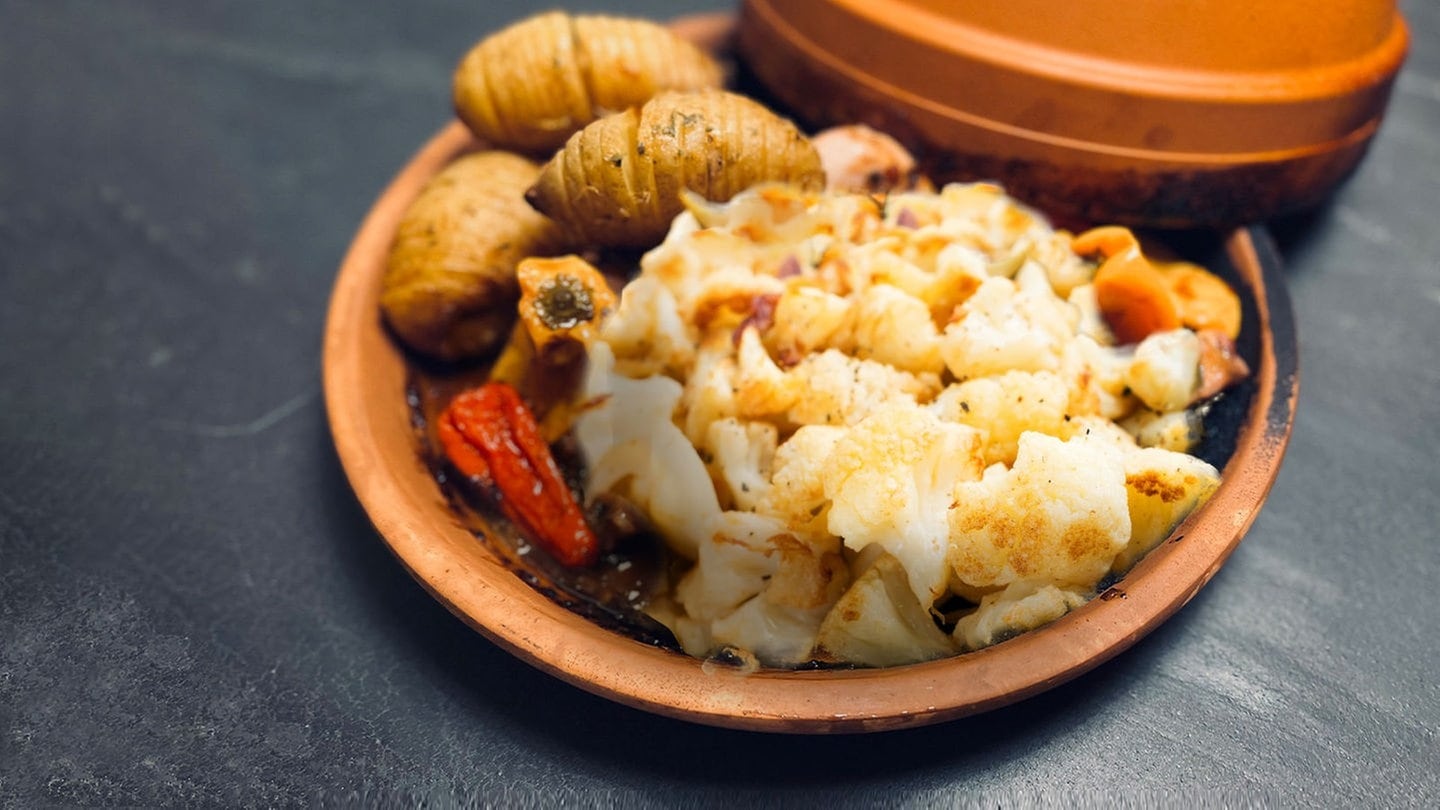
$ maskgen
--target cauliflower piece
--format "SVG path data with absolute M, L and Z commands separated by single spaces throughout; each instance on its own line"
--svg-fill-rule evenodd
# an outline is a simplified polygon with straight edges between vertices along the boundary
M 1019 295 L 1042 300 L 1061 301 L 1050 284 L 1049 278 L 1044 267 L 1037 262 L 1028 258 L 1028 250 L 1019 256 L 1020 261 L 1012 277 Z M 1080 314 L 1069 307 L 1062 307 L 1056 310 L 1063 315 L 1068 325 L 1067 332 L 1072 332 L 1078 327 Z
M 1087 594 L 1071 589 L 1063 589 L 1050 584 L 1021 581 L 1010 584 L 1002 591 L 984 596 L 977 609 L 959 620 L 952 635 L 966 650 L 977 650 L 1054 621 L 1087 601 Z
M 1078 438 L 1102 444 L 1118 452 L 1125 453 L 1138 448 L 1135 438 L 1118 424 L 1102 417 L 1092 415 L 1071 417 L 1065 420 L 1061 431 L 1057 433 L 1056 437 L 1066 441 Z
M 709 340 L 733 341 L 733 335 L 753 314 L 762 299 L 777 300 L 785 289 L 785 282 L 771 276 L 758 274 L 747 268 L 716 265 L 695 298 L 688 301 L 677 297 L 679 315 L 693 325 Z
M 589 466 L 585 491 L 589 499 L 623 485 L 625 496 L 646 513 L 659 533 L 677 553 L 692 560 L 720 509 L 713 483 L 696 449 L 671 419 L 682 392 L 679 383 L 663 375 L 633 379 L 614 373 L 614 359 L 606 344 L 599 342 L 591 346 L 590 365 L 581 401 L 598 401 L 600 405 L 585 409 L 576 420 L 575 435 Z
M 694 211 L 688 211 L 676 217 L 664 241 L 641 257 L 639 278 L 652 278 L 665 286 L 678 301 L 693 302 L 698 296 L 707 275 L 715 264 L 745 264 L 737 260 L 755 249 L 749 241 L 722 228 L 702 227 Z
M 1028 431 L 1020 437 L 1015 464 L 1008 470 L 998 465 L 988 468 L 980 481 L 958 483 L 949 513 L 950 563 L 958 580 L 971 586 L 984 587 L 1033 579 L 1090 588 L 1109 570 L 1112 561 L 1131 539 L 1131 526 L 1121 454 L 1106 444 L 1079 437 L 1068 441 Z
M 1218 488 L 1220 481 L 1219 472 L 1210 464 L 1194 456 L 1156 448 L 1141 448 L 1126 454 L 1124 458 L 1125 482 L 1132 529 L 1130 541 L 1114 560 L 1113 569 L 1117 572 L 1124 572 L 1167 537 L 1181 520 L 1205 503 Z
M 819 626 L 850 583 L 849 571 L 836 543 L 833 548 L 811 546 L 788 535 L 780 535 L 772 539 L 779 562 L 767 588 L 731 613 L 712 623 L 713 642 L 751 650 L 764 665 L 791 666 L 814 659 Z
M 708 621 L 727 615 L 766 587 L 767 581 L 775 572 L 779 560 L 770 545 L 771 538 L 784 533 L 784 527 L 775 519 L 749 513 L 729 511 L 716 514 L 706 527 L 707 532 L 697 545 L 696 562 L 675 586 L 674 597 L 693 620 Z
M 768 182 L 758 184 L 735 195 L 725 204 L 715 205 L 688 189 L 681 192 L 682 198 L 691 210 L 718 209 L 718 214 L 706 216 L 706 225 L 736 234 L 759 245 L 777 244 L 783 246 L 793 245 L 816 232 L 819 213 L 813 208 L 819 198 L 814 194 L 790 184 Z
M 776 568 L 762 595 L 770 603 L 782 607 L 800 610 L 829 609 L 849 587 L 851 578 L 838 537 L 802 538 L 786 533 L 772 536 L 771 543 L 778 560 Z
M 796 361 L 811 353 L 830 347 L 844 350 L 849 347 L 843 344 L 845 329 L 852 306 L 850 300 L 813 287 L 797 286 L 781 296 L 776 305 L 772 327 L 765 336 L 780 359 L 791 358 Z
M 1143 407 L 1121 421 L 1120 426 L 1132 436 L 1141 447 L 1155 447 L 1176 452 L 1186 452 L 1198 442 L 1203 432 L 1203 421 L 1198 413 L 1189 409 L 1159 413 Z
M 938 203 L 944 218 L 941 225 L 952 241 L 975 247 L 994 259 L 1002 259 L 1002 267 L 1009 265 L 1002 258 L 1018 253 L 1017 246 L 1049 235 L 1052 231 L 1044 219 L 1005 195 L 1003 189 L 991 183 L 952 183 L 942 188 Z
M 986 464 L 1002 463 L 1008 466 L 1013 463 L 1021 434 L 1028 430 L 1057 436 L 1063 431 L 1069 395 L 1065 382 L 1058 374 L 1049 371 L 1031 372 L 1012 371 L 993 377 L 976 378 L 948 386 L 930 406 L 941 419 L 968 425 L 986 431 L 983 457 Z
M 950 637 L 939 628 L 927 608 L 919 602 L 910 586 L 905 569 L 893 555 L 880 551 L 828 613 L 819 628 L 815 643 L 826 655 L 840 661 L 875 667 L 896 666 L 932 660 L 954 654 L 958 649 Z
M 902 238 L 893 235 L 878 238 L 866 244 L 851 245 L 845 255 L 845 261 L 851 265 L 850 290 L 851 297 L 877 284 L 891 285 L 914 296 L 931 283 L 932 275 L 923 268 L 901 257 L 897 252 L 903 248 Z
M 1063 350 L 1059 372 L 1066 381 L 1070 392 L 1069 413 L 1073 416 L 1098 416 L 1108 420 L 1123 418 L 1135 409 L 1136 401 L 1128 387 L 1125 377 L 1131 358 L 1130 349 L 1102 345 L 1088 335 L 1081 335 L 1067 342 Z
M 1069 292 L 1066 300 L 1078 314 L 1077 334 L 1085 336 L 1103 346 L 1114 346 L 1117 341 L 1100 311 L 1098 301 L 1093 284 L 1086 283 L 1075 287 Z
M 987 276 L 987 260 L 984 254 L 972 247 L 952 242 L 936 226 L 917 231 L 905 242 L 892 238 L 856 248 L 849 260 L 866 271 L 857 282 L 857 291 L 864 292 L 874 285 L 893 287 L 924 303 L 929 311 L 931 321 L 938 326 L 947 323 L 957 307 L 973 294 Z M 924 232 L 933 238 L 924 241 L 934 244 L 928 255 L 917 255 L 915 241 L 922 240 Z
M 703 656 L 727 646 L 754 664 L 793 665 L 820 655 L 877 666 L 910 663 L 981 647 L 1052 620 L 1082 603 L 1103 575 L 1124 571 L 1215 490 L 1219 475 L 1205 462 L 1159 449 L 1189 446 L 1199 349 L 1194 334 L 1179 329 L 1118 349 L 1094 299 L 1094 265 L 1073 253 L 1070 238 L 988 184 L 955 184 L 936 194 L 892 194 L 883 205 L 862 195 L 822 196 L 780 187 L 754 188 L 721 205 L 689 195 L 664 244 L 649 252 L 593 348 L 575 431 L 590 465 L 589 496 L 610 490 L 641 507 L 678 554 L 699 561 L 652 609 L 690 653 Z M 980 604 L 947 635 L 930 613 L 947 591 Z M 941 392 L 944 372 L 959 380 Z
M 734 611 L 710 623 L 710 642 L 713 650 L 728 646 L 751 652 L 761 664 L 774 667 L 793 667 L 813 659 L 819 625 L 828 611 L 828 606 L 808 609 L 799 609 L 775 604 L 761 594 L 749 600 Z
M 824 490 L 823 477 L 826 462 L 839 439 L 847 432 L 844 428 L 819 425 L 810 425 L 801 427 L 776 449 L 772 463 L 771 486 L 760 496 L 756 511 L 779 518 L 790 531 L 808 535 L 825 534 L 826 520 L 825 509 L 828 503 Z
M 778 431 L 774 425 L 763 422 L 745 422 L 732 418 L 726 418 L 710 423 L 705 444 L 712 455 L 714 466 L 723 481 L 736 508 L 752 512 L 770 487 L 770 473 L 778 439 Z
M 873 197 L 866 195 L 853 194 L 826 197 L 823 204 L 818 208 L 815 226 L 822 231 L 832 234 L 836 242 L 851 246 L 863 246 L 883 239 L 883 224 L 880 208 Z
M 944 590 L 947 581 L 948 529 L 945 519 L 955 485 L 978 478 L 983 468 L 980 457 L 981 433 L 969 427 L 940 421 L 930 410 L 900 400 L 886 405 L 842 435 L 827 459 L 822 476 L 825 496 L 832 501 L 827 520 L 828 532 L 842 538 L 846 546 L 857 551 L 878 543 L 897 558 L 906 569 L 910 585 L 921 605 L 931 606 Z
M 599 336 L 610 348 L 628 376 L 639 377 L 660 373 L 676 373 L 690 365 L 694 355 L 694 340 L 679 313 L 675 297 L 659 280 L 642 276 L 629 283 L 622 292 L 617 310 L 601 327 Z
M 939 391 L 939 378 L 935 375 L 913 375 L 878 362 L 850 357 L 833 348 L 819 354 L 808 356 L 788 373 L 795 384 L 796 397 L 788 410 L 788 420 L 798 425 L 854 425 L 890 402 L 927 400 Z
M 1051 286 L 1059 297 L 1070 299 L 1075 290 L 1092 282 L 1097 266 L 1078 256 L 1071 247 L 1072 236 L 1066 232 L 1052 232 L 1037 239 L 1030 253 L 1046 270 Z
M 800 387 L 792 376 L 781 370 L 770 357 L 754 327 L 748 327 L 742 332 L 737 353 L 735 380 L 735 400 L 738 414 L 744 418 L 759 419 L 783 413 L 795 403 L 800 392 Z
M 708 625 L 708 633 L 687 627 L 676 633 L 691 655 L 705 655 L 726 644 L 752 652 L 764 664 L 777 666 L 794 665 L 810 659 L 821 621 L 849 584 L 849 573 L 836 542 L 807 543 L 788 533 L 774 519 L 746 513 L 725 512 L 714 522 L 711 536 L 700 544 L 698 562 L 679 582 L 674 595 L 691 621 Z
M 1192 401 L 1199 384 L 1200 341 L 1193 331 L 1186 329 L 1177 329 L 1152 334 L 1143 339 L 1135 349 L 1133 358 L 1125 373 L 1125 381 L 1140 400 L 1153 410 L 1162 412 L 1183 409 Z
M 1017 295 L 1015 282 L 1002 277 L 988 277 L 956 311 L 956 319 L 945 328 L 941 344 L 941 353 L 947 367 L 959 379 L 1002 373 L 1009 370 L 1035 371 L 1058 369 L 1062 347 L 1070 335 L 1070 316 L 1063 314 L 1064 301 Z
M 875 284 L 861 294 L 856 305 L 853 333 L 856 355 L 861 358 L 874 360 L 908 372 L 940 374 L 945 368 L 940 352 L 940 337 L 925 302 L 888 284 Z
M 793 252 L 787 245 L 774 246 L 758 243 L 753 224 L 737 223 L 723 205 L 715 224 L 703 230 L 672 230 L 672 237 L 642 257 L 640 278 L 654 279 L 672 293 L 681 320 L 704 331 L 713 326 L 732 326 L 744 317 L 756 297 L 782 294 L 787 283 L 769 270 L 781 262 L 776 255 L 780 251 Z M 694 218 L 693 211 L 681 218 Z
M 929 305 L 932 321 L 938 325 L 949 323 L 959 306 L 970 298 L 988 276 L 987 263 L 984 254 L 963 244 L 949 243 L 937 253 L 935 261 L 935 273 L 930 285 L 917 295 Z
M 970 236 L 980 247 L 993 250 L 1013 239 L 1014 234 L 1001 232 L 997 227 L 997 217 L 1004 217 L 1009 211 L 1017 206 L 1005 196 L 1002 188 L 995 183 L 953 183 L 945 185 L 941 190 L 939 203 L 955 236 Z
M 616 372 L 616 358 L 608 342 L 598 341 L 589 347 L 586 374 L 577 397 L 581 409 L 575 421 L 574 431 L 583 454 L 591 462 L 601 457 L 617 444 L 647 437 L 654 422 L 669 422 L 681 392 L 679 382 L 663 377 L 631 378 Z M 617 398 L 625 408 L 615 408 Z
M 709 474 L 694 447 L 674 425 L 667 422 L 657 426 L 651 437 L 618 443 L 592 464 L 586 490 L 591 499 L 602 493 L 612 491 L 626 498 L 644 513 L 672 550 L 686 559 L 694 559 L 708 520 L 720 511 L 719 503 Z
M 698 446 L 705 443 L 710 424 L 718 420 L 738 415 L 735 394 L 736 364 L 727 346 L 721 350 L 703 346 L 696 357 L 693 369 L 685 383 L 681 404 L 684 410 L 683 429 L 690 441 Z

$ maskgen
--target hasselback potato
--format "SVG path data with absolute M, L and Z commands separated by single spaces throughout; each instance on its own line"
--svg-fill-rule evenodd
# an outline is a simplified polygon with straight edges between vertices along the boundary
M 382 282 L 381 309 L 393 332 L 412 350 L 440 359 L 455 360 L 481 355 L 500 345 L 515 321 L 519 292 L 515 266 L 525 257 L 558 253 L 566 244 L 555 225 L 525 204 L 523 192 L 536 178 L 539 169 L 529 160 L 508 152 L 488 151 L 462 156 L 434 177 L 406 211 L 398 227 Z
M 453 92 L 457 115 L 483 141 L 498 147 L 544 155 L 562 145 L 570 134 L 602 115 L 642 103 L 662 91 L 719 87 L 723 77 L 720 67 L 710 56 L 653 21 L 599 15 L 571 15 L 558 11 L 527 18 L 482 40 L 463 57 L 454 75 Z
M 597 120 L 573 135 L 547 164 L 525 198 L 538 210 L 564 226 L 574 239 L 585 244 L 621 247 L 645 247 L 658 243 L 683 206 L 679 192 L 685 188 L 713 201 L 724 201 L 750 186 L 766 181 L 787 182 L 814 190 L 824 186 L 824 175 L 817 152 L 795 125 L 749 98 L 720 90 L 662 93 L 641 106 Z

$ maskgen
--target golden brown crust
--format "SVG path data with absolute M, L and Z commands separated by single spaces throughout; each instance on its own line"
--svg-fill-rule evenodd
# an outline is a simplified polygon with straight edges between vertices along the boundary
M 408 208 L 399 225 L 388 260 L 381 297 L 381 310 L 395 334 L 413 350 L 439 359 L 454 360 L 482 355 L 502 343 L 515 319 L 515 307 L 519 294 L 514 268 L 524 257 L 558 252 L 565 244 L 556 226 L 524 203 L 523 192 L 539 171 L 532 162 L 510 153 L 491 151 L 465 155 L 437 174 Z
M 825 183 L 819 157 L 811 143 L 794 125 L 747 97 L 719 90 L 659 94 L 640 108 L 608 116 L 578 131 L 542 170 L 539 180 L 525 197 L 534 207 L 562 224 L 578 242 L 605 246 L 648 247 L 660 242 L 674 217 L 683 210 L 680 191 L 686 189 L 714 201 L 724 201 L 748 187 L 765 181 L 786 182 L 817 190 Z
M 573 16 L 557 11 L 529 17 L 482 40 L 461 59 L 454 76 L 453 95 L 457 115 L 481 140 L 494 146 L 542 155 L 560 147 L 572 133 L 601 116 L 640 104 L 662 91 L 719 87 L 724 76 L 719 64 L 706 53 L 657 24 L 646 20 L 596 15 Z

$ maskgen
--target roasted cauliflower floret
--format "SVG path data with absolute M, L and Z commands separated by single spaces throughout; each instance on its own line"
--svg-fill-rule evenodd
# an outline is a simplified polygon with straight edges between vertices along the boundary
M 1138 559 L 1164 540 L 1181 520 L 1207 501 L 1219 485 L 1219 473 L 1212 465 L 1194 456 L 1156 448 L 1143 448 L 1127 453 L 1124 458 L 1125 483 L 1132 528 L 1130 541 L 1114 560 L 1113 567 L 1118 573 L 1128 570 Z
M 1203 423 L 1196 411 L 1182 410 L 1161 413 L 1142 407 L 1120 422 L 1120 426 L 1131 435 L 1141 447 L 1154 447 L 1177 452 L 1185 452 L 1198 443 L 1203 433 Z
M 737 410 L 741 416 L 752 419 L 770 417 L 784 413 L 796 403 L 804 388 L 803 382 L 779 368 L 767 351 L 754 328 L 746 328 L 741 335 L 737 354 L 735 380 L 735 398 Z
M 942 248 L 936 255 L 934 275 L 929 285 L 917 294 L 929 306 L 932 319 L 939 327 L 950 322 L 958 307 L 971 297 L 989 275 L 986 256 L 977 250 L 962 244 L 951 243 Z
M 1135 449 L 1139 446 L 1135 438 L 1120 425 L 1104 417 L 1093 415 L 1082 415 L 1069 418 L 1065 420 L 1061 430 L 1055 436 L 1063 440 L 1082 439 L 1094 443 L 1101 444 L 1120 453 L 1125 453 Z
M 797 664 L 809 659 L 820 623 L 849 584 L 849 573 L 835 541 L 806 542 L 784 531 L 776 520 L 751 514 L 728 511 L 714 521 L 711 534 L 698 545 L 698 562 L 676 586 L 675 599 L 688 615 L 677 635 L 688 653 L 702 656 L 727 645 L 751 651 L 764 664 L 779 666 Z
M 1137 403 L 1126 382 L 1126 376 L 1131 357 L 1127 350 L 1101 344 L 1087 335 L 1080 335 L 1067 343 L 1063 350 L 1059 372 L 1065 379 L 1070 392 L 1069 413 L 1073 415 L 1098 416 L 1107 419 L 1121 419 L 1137 408 Z
M 774 323 L 764 336 L 780 358 L 797 362 L 806 355 L 829 348 L 845 349 L 844 340 L 846 328 L 853 305 L 851 301 L 815 287 L 801 286 L 787 291 L 778 299 L 774 314 Z
M 810 425 L 801 427 L 776 449 L 772 463 L 771 486 L 759 499 L 756 510 L 783 520 L 789 530 L 809 534 L 826 533 L 826 509 L 828 502 L 824 486 L 824 474 L 828 458 L 845 432 L 844 428 L 821 425 Z
M 940 351 L 940 336 L 931 318 L 929 308 L 923 301 L 887 284 L 877 284 L 867 289 L 858 299 L 854 318 L 853 339 L 857 356 L 885 363 L 895 368 L 918 374 L 939 374 L 945 368 Z
M 736 364 L 729 351 L 702 348 L 696 357 L 692 372 L 685 383 L 681 406 L 684 410 L 683 428 L 690 441 L 698 446 L 705 442 L 710 424 L 718 420 L 738 416 L 738 407 L 736 401 Z
M 679 383 L 667 377 L 655 376 L 633 379 L 614 373 L 614 362 L 607 345 L 599 341 L 589 350 L 590 368 L 581 401 L 600 403 L 585 410 L 576 421 L 575 434 L 589 467 L 585 490 L 589 498 L 620 488 L 624 496 L 643 511 L 671 548 L 684 557 L 694 560 L 699 543 L 720 511 L 715 488 L 696 449 L 671 419 L 682 392 Z
M 1162 412 L 1183 409 L 1192 401 L 1199 382 L 1200 341 L 1194 333 L 1186 328 L 1150 334 L 1138 344 L 1131 362 L 1125 373 L 1125 379 L 1131 390 L 1151 409 Z
M 936 624 L 928 608 L 919 601 L 910 585 L 905 569 L 895 557 L 872 545 L 874 559 L 857 577 L 851 586 L 827 614 L 818 631 L 817 644 L 827 656 L 843 661 L 869 666 L 895 666 L 931 660 L 954 654 L 958 647 Z
M 1064 232 L 1056 232 L 1037 238 L 1030 253 L 1046 270 L 1050 284 L 1059 297 L 1071 299 L 1076 290 L 1089 285 L 1095 275 L 1095 266 L 1074 253 L 1071 247 L 1071 236 Z
M 610 348 L 623 372 L 629 376 L 642 376 L 664 372 L 674 372 L 688 366 L 694 359 L 694 341 L 680 315 L 674 295 L 658 280 L 642 277 L 634 280 L 624 288 L 616 314 L 602 325 L 599 336 Z
M 713 459 L 713 466 L 724 484 L 736 509 L 752 512 L 770 487 L 771 468 L 778 439 L 777 429 L 774 425 L 763 422 L 745 422 L 732 418 L 726 418 L 710 423 L 705 444 Z
M 1023 632 L 1040 627 L 1059 618 L 1087 601 L 1087 594 L 1082 591 L 1028 581 L 1009 584 L 1003 591 L 983 596 L 976 610 L 964 616 L 957 622 L 953 635 L 966 649 L 973 650 L 988 646 Z
M 674 596 L 692 618 L 708 621 L 727 615 L 762 590 L 775 571 L 778 559 L 769 549 L 769 539 L 785 532 L 783 527 L 773 519 L 739 512 L 727 512 L 715 517 L 706 528 L 706 534 L 697 544 L 697 562 L 676 587 Z
M 1071 335 L 1071 316 L 1063 311 L 1066 304 L 1058 299 L 1016 295 L 1015 282 L 1002 277 L 989 277 L 956 309 L 955 320 L 945 328 L 940 351 L 947 367 L 959 379 L 1002 373 L 1009 370 L 1033 371 L 1058 369 L 1064 343 Z
M 958 579 L 975 587 L 1002 585 L 1032 579 L 1088 588 L 1109 570 L 1112 559 L 1130 542 L 1131 526 L 1121 454 L 1101 443 L 1078 438 L 1067 441 L 1037 433 L 1022 434 L 1015 463 L 1011 469 L 990 466 L 980 481 L 962 481 L 953 488 L 953 507 L 949 510 L 950 562 Z
M 1063 430 L 1069 398 L 1067 387 L 1059 375 L 1051 371 L 1029 372 L 1011 371 L 998 376 L 977 378 L 948 386 L 931 406 L 942 419 L 972 426 L 985 431 L 984 459 L 986 464 L 1002 463 L 1008 465 L 1014 462 L 1020 436 L 1028 430 L 1057 436 Z
M 806 358 L 788 373 L 795 384 L 796 398 L 787 411 L 789 420 L 797 425 L 854 425 L 892 401 L 928 401 L 939 389 L 939 379 L 934 375 L 913 375 L 876 361 L 854 358 L 832 349 Z
M 827 459 L 822 477 L 826 497 L 831 501 L 827 524 L 829 532 L 842 538 L 848 548 L 859 550 L 878 543 L 901 562 L 920 604 L 929 605 L 945 590 L 950 531 L 945 518 L 956 485 L 979 477 L 981 433 L 965 426 L 941 421 L 929 411 L 912 403 L 894 402 L 879 409 L 841 436 Z

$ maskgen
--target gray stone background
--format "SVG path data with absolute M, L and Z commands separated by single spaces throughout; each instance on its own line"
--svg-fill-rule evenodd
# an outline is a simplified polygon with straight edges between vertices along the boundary
M 0 805 L 306 805 L 329 802 L 429 804 L 1005 804 L 1086 794 L 1183 801 L 1193 796 L 1350 806 L 1435 805 L 1440 754 L 1440 613 L 1430 591 L 1440 579 L 1440 217 L 1440 3 L 1402 1 L 1415 38 L 1387 120 L 1360 170 L 1321 211 L 1275 225 L 1301 338 L 1302 393 L 1290 452 L 1267 505 L 1228 565 L 1182 612 L 1127 652 L 1080 679 L 1008 709 L 919 730 L 867 737 L 793 738 L 704 728 L 631 711 L 539 674 L 469 630 L 418 587 L 389 555 L 351 495 L 327 435 L 319 379 L 320 332 L 332 278 L 355 227 L 386 181 L 447 118 L 449 69 L 479 35 L 548 3 L 226 0 L 0 0 L 0 653 Z M 574 3 L 659 17 L 726 3 Z

